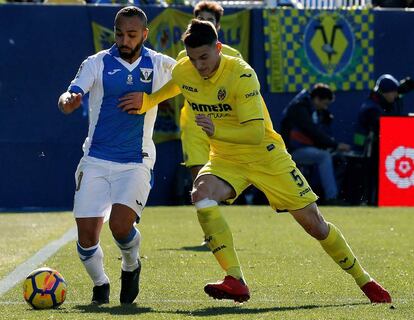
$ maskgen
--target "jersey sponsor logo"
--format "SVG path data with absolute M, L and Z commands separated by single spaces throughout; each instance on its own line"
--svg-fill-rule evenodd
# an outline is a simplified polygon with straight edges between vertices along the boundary
M 127 77 L 127 81 L 126 84 L 128 85 L 132 85 L 134 84 L 133 79 L 132 73 L 131 75 L 130 73 Z
M 225 98 L 227 93 L 226 92 L 225 88 L 224 87 L 220 87 L 222 88 L 219 88 L 217 95 L 217 97 L 219 101 L 223 101 Z
M 184 84 L 182 86 L 183 90 L 184 89 L 191 92 L 198 92 L 198 89 L 196 88 L 190 87 L 192 86 L 188 86 Z
M 147 68 L 140 68 L 140 81 L 146 83 L 150 83 L 152 81 L 153 73 L 153 69 Z
M 229 116 L 232 114 L 226 113 L 209 113 L 206 115 L 210 118 L 217 119 L 221 119 Z
M 193 110 L 193 111 L 204 112 L 223 112 L 232 111 L 232 107 L 228 104 L 224 103 L 214 104 L 216 105 L 202 104 L 193 103 L 189 101 L 188 100 L 189 106 L 190 104 Z
M 116 73 L 121 71 L 121 69 L 115 69 L 113 70 L 108 72 L 108 75 L 112 75 L 116 74 Z
M 240 75 L 240 78 L 247 77 L 245 78 L 249 78 L 253 75 L 251 74 L 244 74 Z
M 259 94 L 258 90 L 255 90 L 251 92 L 246 94 L 245 93 L 245 97 L 246 99 L 252 97 L 259 95 Z

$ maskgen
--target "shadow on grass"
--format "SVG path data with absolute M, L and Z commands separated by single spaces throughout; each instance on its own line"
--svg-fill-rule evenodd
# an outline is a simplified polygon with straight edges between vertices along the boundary
M 205 252 L 210 252 L 210 250 L 207 246 L 201 245 L 197 245 L 199 246 L 186 246 L 179 248 L 169 248 L 157 249 L 160 251 L 186 251 Z M 238 252 L 243 251 L 246 249 L 240 248 L 237 249 Z
M 205 245 L 200 245 L 196 246 L 185 246 L 180 248 L 179 250 L 190 251 L 195 251 L 200 252 L 204 251 L 206 252 L 210 252 L 210 249 Z
M 136 304 L 128 305 L 109 306 L 83 305 L 77 305 L 73 307 L 83 313 L 92 313 L 96 314 L 103 313 L 115 315 L 136 315 L 148 313 L 173 314 L 191 316 L 203 317 L 225 315 L 234 315 L 241 314 L 239 315 L 257 314 L 273 312 L 279 312 L 301 310 L 306 310 L 328 308 L 346 307 L 371 304 L 368 302 L 362 302 L 358 303 L 331 304 L 327 305 L 318 305 L 314 304 L 310 305 L 295 306 L 258 308 L 246 308 L 242 305 L 209 307 L 201 309 L 191 310 L 155 310 L 149 307 L 141 307 Z
M 103 305 L 97 306 L 99 305 L 78 305 L 74 306 L 74 309 L 78 310 L 82 313 L 92 313 L 96 314 L 103 313 L 117 315 L 131 315 L 138 314 L 151 313 L 158 312 L 149 307 L 144 307 L 138 306 L 135 302 L 134 304 L 126 305 L 109 306 Z
M 156 312 L 164 313 L 181 314 L 189 316 L 197 316 L 201 317 L 212 316 L 224 315 L 247 314 L 258 314 L 272 312 L 281 312 L 286 311 L 305 310 L 327 308 L 344 307 L 360 305 L 366 305 L 371 304 L 368 302 L 363 302 L 359 303 L 336 304 L 326 305 L 314 305 L 292 306 L 281 307 L 259 308 L 244 308 L 241 306 L 230 306 L 210 307 L 202 309 L 191 311 L 182 311 L 178 310 L 174 311 Z
M 187 246 L 179 248 L 169 248 L 157 249 L 160 251 L 189 251 L 204 252 L 208 252 L 211 250 L 206 246 L 202 245 L 199 245 L 195 246 Z

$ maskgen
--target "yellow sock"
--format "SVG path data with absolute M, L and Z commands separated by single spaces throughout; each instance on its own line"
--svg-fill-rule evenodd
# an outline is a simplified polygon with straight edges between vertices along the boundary
M 354 278 L 357 284 L 361 287 L 365 284 L 371 280 L 369 274 L 363 269 L 340 231 L 332 224 L 328 223 L 329 228 L 330 230 L 327 238 L 319 242 L 323 248 L 340 267 Z
M 242 279 L 243 276 L 237 254 L 234 247 L 232 234 L 228 225 L 220 211 L 218 205 L 197 209 L 198 220 L 204 232 L 208 246 L 221 266 L 226 272 L 226 274 L 238 279 Z

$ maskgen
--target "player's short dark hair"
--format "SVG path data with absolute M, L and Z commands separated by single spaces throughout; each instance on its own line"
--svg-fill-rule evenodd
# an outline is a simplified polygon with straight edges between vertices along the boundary
M 221 18 L 222 17 L 224 13 L 224 9 L 223 8 L 218 2 L 214 1 L 200 1 L 194 8 L 193 13 L 195 18 L 197 18 L 200 12 L 206 11 L 211 13 L 214 14 L 216 22 L 219 23 Z
M 115 17 L 114 24 L 116 25 L 117 22 L 120 16 L 127 17 L 132 17 L 136 16 L 143 22 L 143 26 L 146 27 L 147 27 L 148 20 L 146 15 L 143 10 L 137 7 L 133 6 L 128 6 L 123 8 L 118 11 Z
M 317 97 L 322 100 L 326 100 L 327 99 L 331 101 L 335 100 L 334 99 L 334 94 L 333 92 L 327 84 L 322 83 L 318 83 L 314 85 L 310 91 L 310 94 L 311 98 Z
M 203 21 L 195 19 L 193 19 L 182 36 L 182 40 L 186 47 L 195 48 L 205 45 L 211 45 L 216 43 L 218 39 L 217 32 L 214 26 L 211 22 L 207 21 Z

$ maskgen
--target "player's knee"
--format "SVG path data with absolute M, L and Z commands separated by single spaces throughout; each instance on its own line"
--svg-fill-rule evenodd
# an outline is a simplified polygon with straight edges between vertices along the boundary
M 202 200 L 210 197 L 211 196 L 209 190 L 206 186 L 205 184 L 199 184 L 195 186 L 194 187 L 191 193 L 192 202 L 195 203 Z
M 208 187 L 207 183 L 206 183 L 203 181 L 196 181 L 196 183 L 194 185 L 193 190 L 191 190 L 191 200 L 195 203 L 199 201 L 207 198 L 211 198 L 210 190 Z
M 123 221 L 122 221 L 118 219 L 110 219 L 109 222 L 109 226 L 113 236 L 116 239 L 122 239 L 126 238 L 131 230 L 131 226 Z
M 193 203 L 199 202 L 200 201 L 206 198 L 208 198 L 207 197 L 206 193 L 199 189 L 196 189 L 194 188 L 191 193 L 191 198 Z

